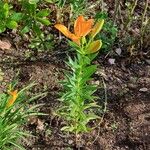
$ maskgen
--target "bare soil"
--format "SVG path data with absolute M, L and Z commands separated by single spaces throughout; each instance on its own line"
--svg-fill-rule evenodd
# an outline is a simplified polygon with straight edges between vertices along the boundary
M 92 131 L 82 136 L 79 142 L 80 149 L 87 150 L 146 150 L 150 149 L 150 139 L 149 135 L 150 131 L 150 66 L 143 60 L 139 59 L 129 62 L 128 58 L 118 59 L 114 65 L 110 65 L 107 60 L 100 56 L 94 63 L 100 64 L 94 78 L 94 82 L 100 86 L 96 93 L 99 97 L 98 103 L 103 104 L 104 96 L 104 91 L 102 81 L 103 77 L 107 88 L 108 103 L 107 107 L 107 111 L 103 119 L 103 121 L 99 126 L 99 121 L 92 123 L 98 127 Z M 39 110 L 50 115 L 47 116 L 31 118 L 25 128 L 36 137 L 29 138 L 24 144 L 27 150 L 56 150 L 77 149 L 75 143 L 75 139 L 73 135 L 61 133 L 60 129 L 65 122 L 59 118 L 58 118 L 53 115 L 54 110 L 59 106 L 59 96 L 58 94 L 61 90 L 61 85 L 57 82 L 63 79 L 63 70 L 66 66 L 63 62 L 66 58 L 66 56 L 60 56 L 40 54 L 35 61 L 19 61 L 13 56 L 9 56 L 12 52 L 1 54 L 0 61 L 6 61 L 1 66 L 4 73 L 4 79 L 0 86 L 0 90 L 4 90 L 6 86 L 13 78 L 19 70 L 18 76 L 19 80 L 19 88 L 33 82 L 39 83 L 33 90 L 32 93 L 43 92 L 48 92 L 47 96 L 41 100 L 37 100 L 36 103 L 44 103 L 44 106 Z M 23 59 L 21 56 L 18 58 Z

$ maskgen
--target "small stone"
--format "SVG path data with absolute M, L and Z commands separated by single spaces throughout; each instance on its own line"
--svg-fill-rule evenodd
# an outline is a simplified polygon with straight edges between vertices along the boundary
M 114 51 L 120 56 L 122 51 L 121 48 L 118 48 Z
M 148 65 L 150 65 L 150 59 L 147 59 L 145 60 Z
M 111 58 L 109 60 L 108 58 L 108 62 L 112 65 L 115 64 L 115 59 Z
M 10 50 L 11 46 L 10 42 L 8 40 L 6 41 L 1 41 L 0 39 L 0 49 L 5 50 Z
M 100 81 L 98 80 L 96 81 L 95 82 L 96 85 L 100 85 Z
M 132 83 L 128 83 L 128 88 L 132 89 L 136 89 L 137 87 L 137 85 Z
M 148 90 L 148 89 L 144 87 L 144 88 L 139 89 L 140 92 L 147 92 Z
M 73 144 L 73 140 L 69 140 L 68 143 L 69 145 Z

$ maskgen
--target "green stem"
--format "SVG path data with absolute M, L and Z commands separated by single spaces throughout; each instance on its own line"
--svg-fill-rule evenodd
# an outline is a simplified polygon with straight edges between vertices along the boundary
M 140 32 L 141 32 L 141 44 L 143 44 L 143 38 L 145 30 L 144 29 L 144 22 L 147 10 L 148 6 L 148 1 L 150 0 L 146 0 L 146 1 L 143 14 L 142 15 L 142 20 Z M 147 21 L 146 19 L 147 23 L 149 22 Z M 145 27 L 147 25 L 146 23 Z
M 128 31 L 128 27 L 129 28 L 131 23 L 133 19 L 133 15 L 135 8 L 137 5 L 138 0 L 135 0 L 132 6 L 132 8 L 130 12 L 129 11 L 129 16 L 127 20 L 127 22 L 125 26 L 125 27 Z
M 83 106 L 84 101 L 83 101 L 81 96 L 80 93 L 82 93 L 81 82 L 82 77 L 83 67 L 85 64 L 83 63 L 84 61 L 83 62 L 84 56 L 82 54 L 78 53 L 79 57 L 78 56 L 79 71 L 80 72 L 76 71 L 78 72 L 76 78 L 77 81 L 76 86 L 77 92 L 76 99 L 78 107 L 78 109 L 76 113 L 78 113 L 75 115 L 79 116 L 80 112 L 81 114 L 83 110 L 82 111 L 81 106 Z M 77 144 L 78 140 L 77 141 L 78 137 L 79 136 L 80 136 L 77 131 L 77 130 L 79 123 L 79 119 L 76 118 L 75 123 L 75 128 L 76 132 L 75 130 L 76 141 L 76 145 L 79 145 Z

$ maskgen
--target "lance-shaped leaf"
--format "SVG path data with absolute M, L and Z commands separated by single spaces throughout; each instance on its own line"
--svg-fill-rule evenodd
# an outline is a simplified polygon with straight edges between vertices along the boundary
M 10 29 L 14 29 L 17 28 L 18 25 L 16 21 L 11 20 L 7 21 L 7 22 L 6 26 Z
M 96 52 L 101 48 L 102 44 L 101 40 L 95 40 L 97 41 L 93 41 L 87 48 L 87 49 L 85 53 L 88 54 L 95 53 Z
M 96 23 L 91 32 L 91 37 L 93 38 L 100 32 L 102 28 L 104 23 L 104 19 L 100 20 Z
M 45 9 L 44 9 L 40 11 L 35 15 L 40 18 L 45 17 L 49 15 L 49 10 Z
M 29 0 L 30 5 L 31 4 L 35 4 L 39 2 L 39 0 Z
M 37 20 L 44 25 L 50 25 L 50 21 L 48 19 L 42 18 L 37 17 Z

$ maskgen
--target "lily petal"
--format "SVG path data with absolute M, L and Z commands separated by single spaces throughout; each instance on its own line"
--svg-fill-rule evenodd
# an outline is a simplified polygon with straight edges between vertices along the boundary
M 76 36 L 80 36 L 81 33 L 83 28 L 82 25 L 85 21 L 84 17 L 83 16 L 79 16 L 76 20 L 74 24 L 74 32 Z
M 67 29 L 67 27 L 61 24 L 56 24 L 54 27 L 64 34 L 66 37 L 71 38 L 69 37 L 73 34 Z
M 82 23 L 82 29 L 80 35 L 81 36 L 86 36 L 88 33 L 89 35 L 89 33 L 92 29 L 93 23 L 94 25 L 94 20 L 93 19 L 89 19 L 89 20 Z
M 79 37 L 72 33 L 67 29 L 68 28 L 61 24 L 56 24 L 54 27 L 64 34 L 65 36 L 69 38 L 73 41 L 79 45 L 80 43 L 80 37 Z
M 93 38 L 100 32 L 102 28 L 104 23 L 104 19 L 103 19 L 99 21 L 98 21 L 93 28 L 91 32 L 91 37 Z
M 79 45 L 80 45 L 80 37 L 78 37 L 73 34 L 71 38 L 70 36 L 70 39 Z
M 75 22 L 74 27 L 74 31 L 75 35 L 80 37 L 85 36 L 91 31 L 94 21 L 93 19 L 90 19 L 86 21 L 85 20 L 83 16 L 79 16 Z
M 9 93 L 9 94 L 13 97 L 9 99 L 7 104 L 7 108 L 13 105 L 16 100 L 18 96 L 18 91 L 16 90 L 14 91 L 13 91 Z

